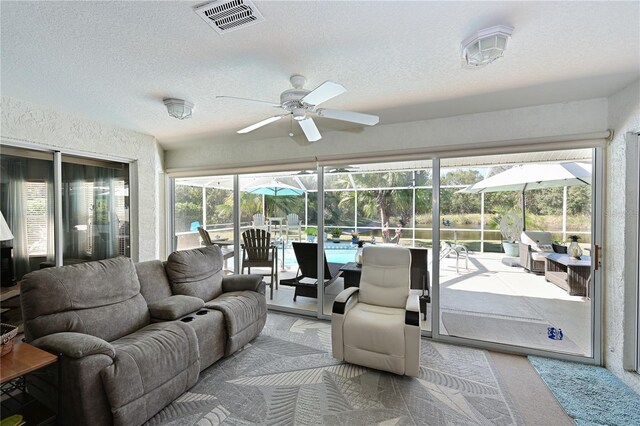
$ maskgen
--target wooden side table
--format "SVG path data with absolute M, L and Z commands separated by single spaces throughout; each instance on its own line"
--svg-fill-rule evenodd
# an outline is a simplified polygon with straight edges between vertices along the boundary
M 2 418 L 15 414 L 23 415 L 28 424 L 45 424 L 53 421 L 54 414 L 43 405 L 26 394 L 25 375 L 57 362 L 58 357 L 29 344 L 23 342 L 19 342 L 14 345 L 13 350 L 0 358 L 0 390 L 3 396 L 7 394 L 8 398 L 2 400 Z M 11 394 L 19 390 L 22 394 L 15 396 Z

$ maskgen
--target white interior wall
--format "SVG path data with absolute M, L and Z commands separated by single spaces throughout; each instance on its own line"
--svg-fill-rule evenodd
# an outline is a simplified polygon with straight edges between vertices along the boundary
M 625 248 L 631 241 L 625 229 L 625 217 L 630 214 L 635 215 L 638 221 L 638 212 L 627 211 L 625 207 L 625 193 L 637 184 L 626 180 L 625 163 L 627 144 L 637 142 L 627 140 L 626 136 L 627 132 L 640 132 L 640 80 L 608 98 L 608 114 L 609 126 L 615 130 L 615 135 L 607 150 L 605 220 L 604 251 L 604 280 L 605 284 L 604 295 L 604 346 L 605 366 L 640 394 L 640 374 L 624 371 L 623 366 L 625 282 Z M 627 265 L 632 268 L 637 265 Z
M 163 151 L 153 136 L 113 127 L 96 122 L 43 107 L 21 100 L 3 97 L 0 102 L 1 108 L 0 137 L 24 142 L 53 150 L 67 149 L 91 157 L 96 155 L 105 156 L 111 155 L 136 161 L 134 168 L 137 169 L 138 216 L 137 227 L 138 231 L 137 252 L 132 253 L 133 260 L 147 260 L 159 258 L 164 252 L 164 197 Z
M 165 151 L 165 169 L 209 169 L 300 161 L 312 161 L 316 158 L 347 157 L 415 149 L 434 149 L 486 143 L 508 140 L 537 138 L 599 132 L 607 129 L 607 99 L 601 98 L 473 114 L 421 121 L 368 127 L 358 132 L 325 132 L 322 139 L 314 144 L 286 137 L 245 142 L 234 140 L 199 140 L 186 144 L 183 149 Z

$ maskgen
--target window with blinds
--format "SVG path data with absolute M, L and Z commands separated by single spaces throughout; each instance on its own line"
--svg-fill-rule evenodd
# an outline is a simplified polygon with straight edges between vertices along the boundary
M 27 234 L 27 251 L 29 256 L 46 256 L 47 252 L 48 228 L 48 204 L 47 181 L 26 181 L 24 191 L 26 195 L 25 206 L 25 210 Z

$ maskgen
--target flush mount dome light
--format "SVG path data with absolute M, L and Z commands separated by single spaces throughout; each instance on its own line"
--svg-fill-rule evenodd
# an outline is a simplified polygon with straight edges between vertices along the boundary
M 193 103 L 183 100 L 170 98 L 172 99 L 164 99 L 163 101 L 167 108 L 169 115 L 175 118 L 182 120 L 191 117 L 194 105 Z
M 504 25 L 498 25 L 478 31 L 462 42 L 462 57 L 464 61 L 463 65 L 469 68 L 483 67 L 501 57 L 506 49 L 507 43 L 511 36 L 514 28 Z

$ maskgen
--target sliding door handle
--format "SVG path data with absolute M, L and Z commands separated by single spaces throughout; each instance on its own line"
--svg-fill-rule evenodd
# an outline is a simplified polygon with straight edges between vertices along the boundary
M 594 270 L 598 270 L 600 266 L 600 246 L 597 244 L 595 244 L 594 247 Z

